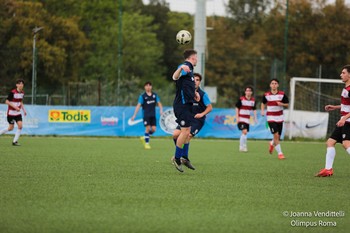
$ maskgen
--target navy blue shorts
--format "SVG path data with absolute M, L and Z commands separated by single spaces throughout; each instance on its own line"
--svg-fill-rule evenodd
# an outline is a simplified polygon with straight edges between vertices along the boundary
M 200 120 L 196 119 L 194 119 L 192 125 L 191 124 L 191 128 L 190 132 L 192 136 L 194 136 L 198 134 L 204 125 L 205 121 Z M 177 125 L 176 129 L 178 130 L 182 130 L 181 129 L 180 125 Z
M 180 106 L 176 105 L 173 107 L 175 116 L 177 118 L 176 121 L 180 126 L 181 127 L 190 127 L 192 122 L 194 119 L 194 115 L 192 110 L 193 108 L 192 104 L 186 104 Z
M 205 121 L 196 119 L 194 119 L 193 124 L 191 126 L 191 132 L 192 136 L 193 136 L 197 135 L 204 125 Z
M 145 117 L 143 118 L 144 126 L 156 126 L 156 117 Z

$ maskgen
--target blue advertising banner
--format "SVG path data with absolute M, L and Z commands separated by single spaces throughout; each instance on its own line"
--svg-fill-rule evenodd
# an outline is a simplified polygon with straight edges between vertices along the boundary
M 27 116 L 23 117 L 23 134 L 32 135 L 65 135 L 88 136 L 140 136 L 144 134 L 144 129 L 142 115 L 142 111 L 139 112 L 134 121 L 130 119 L 134 113 L 135 107 L 110 107 L 106 106 L 102 107 L 88 106 L 52 106 L 26 105 Z M 197 136 L 198 137 L 231 138 L 239 138 L 241 133 L 237 127 L 236 115 L 234 109 L 222 109 L 218 108 L 213 110 L 207 117 L 205 125 Z M 173 113 L 172 107 L 164 107 L 162 116 L 159 112 L 159 108 L 157 108 L 157 130 L 153 136 L 170 136 L 176 127 L 175 117 Z M 250 127 L 249 138 L 262 139 L 270 139 L 272 136 L 266 124 L 266 118 L 261 117 L 258 113 L 258 122 L 251 121 Z M 0 104 L 0 127 L 3 128 L 8 126 L 6 114 L 8 105 Z

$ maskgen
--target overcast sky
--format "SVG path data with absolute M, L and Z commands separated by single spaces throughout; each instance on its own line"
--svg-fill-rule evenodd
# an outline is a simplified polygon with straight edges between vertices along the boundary
M 196 0 L 166 0 L 169 4 L 171 11 L 188 12 L 192 14 L 195 12 Z M 225 4 L 227 4 L 229 0 L 207 0 L 206 11 L 207 9 L 207 14 L 208 16 L 215 15 L 226 16 L 227 14 L 225 8 Z M 149 0 L 143 0 L 144 3 L 147 4 L 149 3 Z M 345 1 L 349 6 L 350 4 L 350 0 L 345 0 Z M 336 0 L 329 0 L 329 2 L 333 2 Z
M 195 0 L 166 0 L 169 4 L 171 11 L 188 12 L 192 14 L 194 14 L 195 10 L 196 2 Z M 226 16 L 225 5 L 229 0 L 207 0 L 206 11 L 207 9 L 207 16 L 216 15 Z M 149 0 L 143 0 L 144 3 L 147 4 L 149 3 Z

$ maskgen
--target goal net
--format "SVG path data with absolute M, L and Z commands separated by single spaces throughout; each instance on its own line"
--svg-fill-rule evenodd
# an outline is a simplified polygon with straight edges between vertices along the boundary
M 324 107 L 329 104 L 334 105 L 339 105 L 341 100 L 340 97 L 344 85 L 341 80 L 333 79 L 306 78 L 300 77 L 293 77 L 290 82 L 290 103 L 289 110 L 286 114 L 286 131 L 285 133 L 290 139 L 294 137 L 321 138 L 325 138 L 329 136 L 340 116 L 340 111 L 338 110 L 327 112 L 325 111 Z

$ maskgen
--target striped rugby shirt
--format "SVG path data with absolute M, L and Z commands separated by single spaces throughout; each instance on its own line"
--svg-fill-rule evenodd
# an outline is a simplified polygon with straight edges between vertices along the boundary
M 7 98 L 7 99 L 10 103 L 11 104 L 17 107 L 21 108 L 21 104 L 23 100 L 24 96 L 24 92 L 19 92 L 15 87 L 9 94 Z M 7 114 L 9 116 L 17 116 L 21 115 L 21 112 L 16 110 L 12 106 L 8 105 L 8 109 Z
M 340 113 L 341 111 L 341 116 L 344 116 L 350 113 L 350 86 L 346 86 L 348 87 L 344 87 L 341 94 L 341 106 Z M 349 118 L 345 121 L 348 123 L 350 123 L 350 118 Z
M 237 103 L 236 102 L 236 107 L 239 109 L 238 114 L 239 116 L 238 123 L 244 123 L 249 124 L 250 122 L 250 116 L 252 111 L 255 110 L 256 110 L 256 103 L 254 98 L 252 97 L 249 99 L 248 100 L 245 96 L 241 96 Z
M 287 97 L 283 91 L 279 91 L 275 94 L 274 94 L 270 91 L 264 94 L 262 103 L 267 105 L 267 110 L 266 114 L 268 122 L 272 122 L 281 123 L 284 121 L 283 110 L 283 106 L 278 106 L 277 102 L 288 103 L 289 103 L 288 97 Z

